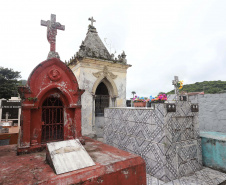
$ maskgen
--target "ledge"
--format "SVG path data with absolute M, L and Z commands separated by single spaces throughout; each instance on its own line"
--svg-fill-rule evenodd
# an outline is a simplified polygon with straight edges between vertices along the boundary
M 200 131 L 200 137 L 204 138 L 208 138 L 224 141 L 226 141 L 226 133 L 216 132 L 204 131 Z
M 152 107 L 109 107 L 105 109 L 130 109 L 134 110 L 138 109 L 147 110 L 154 110 L 154 108 Z

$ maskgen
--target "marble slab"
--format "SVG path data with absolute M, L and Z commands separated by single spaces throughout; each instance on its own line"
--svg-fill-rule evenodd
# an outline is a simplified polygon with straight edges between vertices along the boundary
M 56 142 L 47 143 L 47 160 L 51 166 L 52 166 L 56 173 L 56 174 L 60 174 L 65 173 L 83 168 L 84 168 L 95 165 L 94 161 L 92 159 L 87 152 L 78 139 L 74 139 L 76 140 L 71 140 Z

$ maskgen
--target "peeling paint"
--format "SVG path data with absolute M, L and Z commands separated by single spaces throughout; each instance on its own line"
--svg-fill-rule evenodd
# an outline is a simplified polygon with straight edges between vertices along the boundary
M 81 106 L 77 106 L 78 99 L 80 99 L 84 91 L 78 88 L 77 80 L 70 69 L 62 62 L 56 58 L 52 58 L 54 59 L 47 60 L 38 65 L 33 71 L 28 80 L 27 86 L 19 88 L 20 93 L 23 94 L 23 98 L 32 97 L 37 97 L 39 101 L 33 102 L 29 101 L 25 99 L 22 105 L 22 116 L 23 122 L 21 136 L 18 147 L 18 154 L 31 151 L 40 150 L 46 147 L 42 143 L 42 128 L 44 123 L 42 123 L 42 104 L 46 98 L 50 97 L 60 98 L 63 103 L 64 110 L 64 134 L 63 132 L 64 139 L 71 139 L 75 136 L 79 138 L 81 137 Z M 75 114 L 79 119 L 75 120 Z M 73 93 L 78 91 L 80 93 Z
M 95 74 L 99 72 L 102 72 L 105 66 L 107 66 L 108 70 L 112 73 L 118 77 L 112 80 L 115 85 L 115 88 L 109 88 L 110 90 L 109 94 L 113 96 L 113 89 L 117 89 L 117 91 L 116 106 L 125 107 L 126 105 L 126 76 L 127 70 L 129 66 L 120 65 L 115 63 L 110 63 L 106 61 L 98 60 L 94 60 L 90 58 L 86 58 L 82 60 L 77 61 L 79 62 L 78 63 L 70 65 L 69 67 L 71 68 L 78 80 L 79 87 L 83 89 L 86 89 L 86 91 L 82 96 L 82 133 L 85 134 L 97 134 L 98 131 L 96 130 L 95 125 L 95 114 L 93 96 L 95 92 L 94 87 L 98 79 L 93 75 L 93 73 Z M 114 85 L 109 82 L 109 86 L 113 86 Z M 111 107 L 113 103 L 111 101 L 110 105 Z M 100 83 L 96 84 L 97 85 Z
M 123 170 L 120 172 L 124 174 L 126 179 L 129 177 L 129 173 L 128 169 L 124 169 L 126 170 Z

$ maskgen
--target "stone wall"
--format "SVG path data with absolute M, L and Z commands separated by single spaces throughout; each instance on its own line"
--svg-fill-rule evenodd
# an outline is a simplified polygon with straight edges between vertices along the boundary
M 200 130 L 203 131 L 221 132 L 226 133 L 226 93 L 221 93 L 223 94 L 211 94 L 199 95 L 189 96 L 189 100 L 193 102 L 197 102 L 199 105 L 199 116 Z
M 173 180 L 201 169 L 202 165 L 201 140 L 199 136 L 198 117 L 198 112 L 191 112 L 191 102 L 180 101 L 175 103 L 176 107 L 176 112 L 167 112 L 167 104 L 155 104 L 155 108 L 105 108 L 104 142 L 115 147 L 140 155 L 145 160 L 147 173 L 165 182 Z

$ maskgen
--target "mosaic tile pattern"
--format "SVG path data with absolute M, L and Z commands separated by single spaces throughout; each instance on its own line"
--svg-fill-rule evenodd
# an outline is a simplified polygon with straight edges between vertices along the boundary
M 203 168 L 203 169 L 194 173 L 193 175 L 182 177 L 178 179 L 171 181 L 167 183 L 164 182 L 148 174 L 147 175 L 147 185 L 217 185 L 225 181 L 226 181 L 226 174 L 223 173 L 209 168 Z
M 160 104 L 162 103 L 155 104 L 155 108 L 109 108 L 105 109 L 104 142 L 115 147 L 140 155 L 146 162 L 146 169 L 147 173 L 165 182 L 168 182 L 199 170 L 202 168 L 202 163 L 201 140 L 199 137 L 198 112 L 191 112 L 191 103 L 187 101 L 178 101 L 176 104 L 176 112 L 167 112 L 166 108 L 166 104 Z

